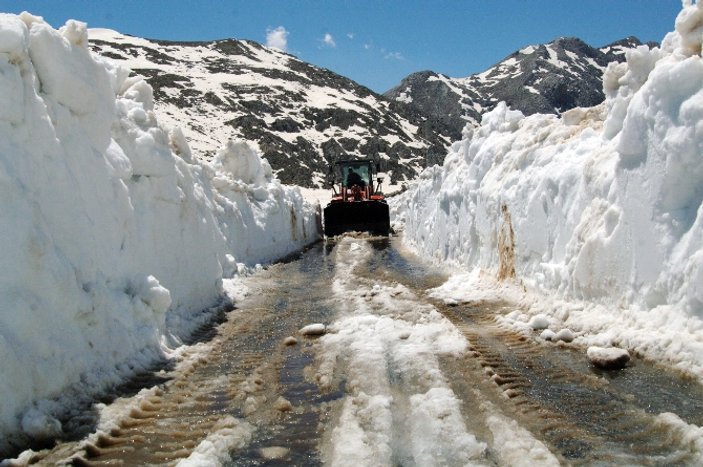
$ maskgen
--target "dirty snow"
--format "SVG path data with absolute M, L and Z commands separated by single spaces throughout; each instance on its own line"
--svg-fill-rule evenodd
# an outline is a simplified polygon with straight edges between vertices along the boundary
M 544 467 L 561 465 L 557 459 L 542 442 L 536 439 L 529 431 L 522 427 L 514 420 L 507 417 L 493 404 L 488 401 L 482 403 L 484 411 L 488 412 L 487 424 L 493 436 L 493 444 L 501 447 L 495 451 L 502 465 L 514 467 L 527 467 L 537 465 Z
M 251 439 L 254 428 L 246 422 L 243 422 L 231 416 L 225 416 L 215 424 L 212 432 L 196 447 L 189 457 L 180 461 L 176 465 L 179 467 L 211 467 L 224 465 L 227 462 L 232 460 L 230 453 L 243 448 L 248 445 Z

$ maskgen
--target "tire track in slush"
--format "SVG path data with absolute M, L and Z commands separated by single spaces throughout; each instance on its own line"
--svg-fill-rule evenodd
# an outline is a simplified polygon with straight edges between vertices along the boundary
M 634 373 L 641 384 L 630 385 L 612 384 L 608 374 L 594 370 L 589 366 L 584 352 L 571 346 L 546 345 L 517 332 L 499 327 L 494 320 L 495 315 L 507 311 L 504 303 L 449 307 L 437 304 L 443 314 L 455 324 L 470 342 L 470 353 L 461 361 L 448 364 L 449 372 L 460 377 L 480 367 L 484 375 L 502 395 L 502 405 L 508 413 L 560 456 L 562 461 L 572 465 L 691 465 L 698 461 L 700 453 L 691 450 L 687 444 L 673 440 L 669 428 L 657 421 L 658 410 L 676 412 L 679 406 L 701 405 L 703 390 L 695 383 L 682 381 L 675 399 L 653 411 L 650 402 L 653 394 L 667 387 L 670 379 L 681 379 L 676 374 L 640 361 L 623 371 Z M 678 412 L 680 417 L 698 425 L 702 423 L 703 413 L 694 414 Z
M 408 287 L 403 286 L 376 260 L 380 257 L 398 259 L 387 239 L 356 238 L 342 240 L 337 249 L 334 287 L 333 291 L 340 305 L 339 312 L 330 327 L 330 333 L 320 341 L 318 373 L 322 385 L 335 388 L 339 381 L 348 381 L 344 400 L 327 431 L 331 434 L 324 446 L 325 460 L 332 465 L 357 466 L 492 465 L 492 460 L 485 455 L 485 443 L 473 433 L 462 417 L 461 402 L 447 385 L 447 379 L 439 367 L 441 356 L 462 354 L 465 341 L 448 320 L 440 315 L 432 305 L 422 300 Z
M 625 370 L 612 372 L 597 370 L 588 363 L 584 350 L 569 344 L 551 344 L 498 325 L 494 317 L 514 310 L 514 306 L 501 302 L 464 303 L 453 307 L 430 298 L 431 303 L 449 319 L 470 342 L 469 351 L 463 358 L 443 358 L 443 373 L 451 377 L 450 386 L 464 401 L 467 412 L 476 412 L 481 399 L 492 400 L 507 415 L 529 430 L 536 439 L 543 442 L 566 465 L 692 465 L 701 461 L 701 454 L 696 447 L 659 418 L 659 414 L 671 412 L 690 425 L 703 426 L 703 387 L 673 371 L 646 361 L 635 359 Z M 404 284 L 421 296 L 443 281 L 443 275 L 413 259 L 409 253 L 399 254 L 400 248 L 392 248 L 375 256 L 370 263 L 369 270 Z
M 324 417 L 325 402 L 340 397 L 339 393 L 320 394 L 315 385 L 307 381 L 303 371 L 312 361 L 312 339 L 301 338 L 296 346 L 285 346 L 284 341 L 310 320 L 323 320 L 332 311 L 325 306 L 326 296 L 323 269 L 327 267 L 319 244 L 293 261 L 273 266 L 256 277 L 257 289 L 219 320 L 220 326 L 205 325 L 193 333 L 189 343 L 208 343 L 194 346 L 186 364 L 172 370 L 166 362 L 162 370 L 144 374 L 121 386 L 118 393 L 109 395 L 116 420 L 114 426 L 102 432 L 95 432 L 81 440 L 61 443 L 53 449 L 38 453 L 30 463 L 37 465 L 67 465 L 90 466 L 113 465 L 174 465 L 191 455 L 203 441 L 219 431 L 226 433 L 241 432 L 240 440 L 230 446 L 233 455 L 232 465 L 320 465 L 318 450 L 320 417 Z M 311 291 L 310 284 L 314 277 L 318 287 Z M 292 404 L 281 403 L 281 397 Z
M 191 366 L 165 385 L 153 388 L 150 395 L 139 399 L 118 422 L 116 427 L 81 446 L 82 451 L 70 461 L 74 465 L 160 465 L 174 463 L 189 456 L 202 440 L 212 433 L 225 415 L 232 415 L 243 419 L 247 411 L 246 404 L 250 397 L 256 398 L 269 392 L 264 386 L 270 376 L 272 363 L 267 361 L 273 346 L 272 318 L 264 315 L 257 323 L 266 338 L 260 340 L 261 351 L 252 351 L 251 346 L 244 344 L 250 338 L 251 328 L 244 322 L 227 330 L 229 345 L 215 345 L 211 352 L 198 358 Z M 236 359 L 229 359 L 236 354 Z
M 212 434 L 222 430 L 241 431 L 240 443 L 232 446 L 233 458 L 229 465 L 321 465 L 320 444 L 348 391 L 344 378 L 328 392 L 321 391 L 314 379 L 317 347 L 312 340 L 301 338 L 296 346 L 285 346 L 282 340 L 310 322 L 331 322 L 336 306 L 330 302 L 334 244 L 320 244 L 289 263 L 275 265 L 257 276 L 251 295 L 221 317 L 220 323 L 204 326 L 192 335 L 190 356 L 176 368 L 166 361 L 160 370 L 140 374 L 105 399 L 117 422 L 103 432 L 88 434 L 82 425 L 95 425 L 97 416 L 92 408 L 64 423 L 74 431 L 54 448 L 36 453 L 31 463 L 41 465 L 173 465 L 191 455 Z M 553 345 L 499 326 L 494 317 L 514 309 L 503 303 L 465 303 L 453 307 L 425 298 L 427 289 L 440 285 L 444 278 L 407 254 L 392 240 L 370 240 L 374 252 L 368 261 L 353 270 L 357 276 L 401 283 L 417 295 L 420 305 L 432 304 L 470 341 L 469 351 L 463 356 L 440 356 L 439 361 L 450 388 L 462 401 L 466 426 L 489 442 L 488 463 L 500 458 L 501 446 L 491 445 L 484 400 L 544 444 L 562 463 L 572 465 L 691 465 L 701 458 L 665 423 L 660 423 L 657 414 L 670 411 L 688 423 L 703 427 L 703 388 L 665 369 L 637 359 L 623 371 L 611 373 L 595 371 L 587 362 L 584 350 L 571 345 Z M 393 384 L 418 386 L 413 379 L 391 371 Z M 291 403 L 280 411 L 279 396 Z M 398 439 L 393 444 L 403 444 L 408 440 Z

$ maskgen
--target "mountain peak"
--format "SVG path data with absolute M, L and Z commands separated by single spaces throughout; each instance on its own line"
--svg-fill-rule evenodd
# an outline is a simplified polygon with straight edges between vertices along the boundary
M 596 49 L 577 37 L 559 37 L 548 43 L 527 46 L 515 52 L 485 71 L 465 78 L 448 78 L 430 71 L 413 74 L 402 81 L 401 85 L 385 93 L 386 97 L 407 102 L 426 114 L 439 118 L 457 105 L 461 108 L 461 113 L 453 117 L 450 123 L 452 128 L 462 127 L 466 122 L 478 123 L 482 114 L 492 109 L 501 101 L 505 101 L 510 107 L 520 110 L 527 115 L 535 113 L 559 113 L 574 107 L 588 107 L 600 103 L 604 98 L 602 91 L 602 75 L 609 61 L 624 61 L 624 50 L 641 44 L 637 38 L 629 37 L 600 49 Z
M 617 47 L 635 48 L 636 47 L 642 45 L 642 43 L 637 37 L 633 36 L 629 36 L 625 38 L 606 45 L 600 48 L 603 49 Z

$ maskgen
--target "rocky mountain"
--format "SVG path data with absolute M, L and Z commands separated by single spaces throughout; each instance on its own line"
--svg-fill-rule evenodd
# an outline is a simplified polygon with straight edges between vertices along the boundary
M 602 101 L 601 76 L 609 61 L 624 59 L 624 49 L 641 44 L 633 37 L 596 50 L 576 38 L 560 38 L 548 44 L 524 47 L 483 73 L 458 79 L 427 71 L 410 75 L 401 84 L 384 95 L 380 95 L 346 78 L 255 42 L 234 39 L 206 42 L 172 42 L 137 38 L 109 30 L 95 29 L 89 31 L 93 52 L 123 64 L 148 80 L 154 91 L 155 109 L 164 125 L 181 126 L 196 156 L 208 159 L 229 139 L 238 137 L 258 143 L 259 149 L 283 182 L 308 187 L 323 187 L 331 162 L 347 158 L 369 157 L 382 163 L 391 183 L 396 185 L 413 178 L 425 167 L 442 161 L 451 143 L 461 138 L 461 130 L 467 122 L 479 122 L 482 114 L 502 100 L 527 114 L 538 112 L 556 113 L 577 106 L 592 106 Z
M 257 142 L 263 155 L 283 182 L 308 187 L 323 186 L 330 162 L 340 159 L 366 157 L 382 162 L 391 182 L 396 184 L 413 178 L 426 165 L 441 162 L 452 139 L 448 128 L 412 108 L 401 105 L 326 69 L 319 68 L 279 51 L 267 48 L 253 41 L 227 40 L 208 42 L 168 42 L 131 37 L 108 30 L 90 30 L 90 43 L 94 52 L 125 65 L 146 78 L 154 90 L 155 109 L 161 122 L 182 128 L 195 154 L 208 159 L 229 139 L 238 137 Z
M 484 72 L 464 78 L 452 78 L 430 71 L 421 72 L 410 75 L 397 86 L 384 94 L 388 98 L 414 108 L 420 112 L 439 121 L 451 129 L 450 137 L 458 139 L 466 122 L 480 122 L 481 114 L 490 110 L 500 101 L 505 101 L 511 108 L 518 109 L 527 115 L 535 113 L 557 113 L 579 106 L 585 107 L 596 105 L 604 100 L 602 89 L 602 75 L 608 64 L 613 61 L 624 62 L 625 50 L 642 44 L 636 37 L 630 37 L 600 48 L 593 48 L 578 38 L 558 38 L 547 44 L 528 46 L 512 54 Z M 658 44 L 649 43 L 650 48 Z

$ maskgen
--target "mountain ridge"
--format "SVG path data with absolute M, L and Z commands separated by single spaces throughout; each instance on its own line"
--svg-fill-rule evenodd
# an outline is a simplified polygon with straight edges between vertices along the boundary
M 452 78 L 430 71 L 414 73 L 383 95 L 332 71 L 303 61 L 294 56 L 249 40 L 177 41 L 140 38 L 109 30 L 90 30 L 90 44 L 94 52 L 124 65 L 145 78 L 152 87 L 156 111 L 164 125 L 182 127 L 194 154 L 208 160 L 231 138 L 241 138 L 255 142 L 282 182 L 319 189 L 328 183 L 328 167 L 338 159 L 367 157 L 382 164 L 392 185 L 398 185 L 413 179 L 427 166 L 442 162 L 452 142 L 459 140 L 464 125 L 480 123 L 481 115 L 502 100 L 527 114 L 538 112 L 558 112 L 576 106 L 594 105 L 602 101 L 601 77 L 608 59 L 622 60 L 624 49 L 640 43 L 634 38 L 627 38 L 596 50 L 577 38 L 560 38 L 547 44 L 526 47 L 512 54 L 488 70 L 465 78 Z
M 342 158 L 368 157 L 384 164 L 392 182 L 397 183 L 412 179 L 424 166 L 441 161 L 451 140 L 439 131 L 423 131 L 427 118 L 412 109 L 404 109 L 364 86 L 331 71 L 302 61 L 291 55 L 265 47 L 255 42 L 232 39 L 204 42 L 180 42 L 142 39 L 102 30 L 91 39 L 91 47 L 97 53 L 128 66 L 134 73 L 143 75 L 153 88 L 156 107 L 166 123 L 183 127 L 192 148 L 207 160 L 229 139 L 238 137 L 257 142 L 261 151 L 283 182 L 305 186 L 319 187 L 325 183 L 328 165 Z
M 438 118 L 442 109 L 450 109 L 445 115 L 445 122 L 451 129 L 454 136 L 460 137 L 461 130 L 466 123 L 479 124 L 482 114 L 493 109 L 498 102 L 504 101 L 512 108 L 520 110 L 527 115 L 535 113 L 559 113 L 574 107 L 588 107 L 599 104 L 605 97 L 602 91 L 602 75 L 609 62 L 624 62 L 626 49 L 644 45 L 651 47 L 659 44 L 651 42 L 643 45 L 635 36 L 630 36 L 596 49 L 577 37 L 559 37 L 545 44 L 529 45 L 509 55 L 485 71 L 462 78 L 452 78 L 429 70 L 411 74 L 402 80 L 399 85 L 384 93 L 387 98 L 405 103 L 428 115 Z

